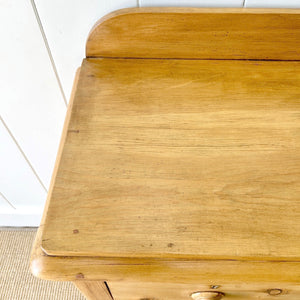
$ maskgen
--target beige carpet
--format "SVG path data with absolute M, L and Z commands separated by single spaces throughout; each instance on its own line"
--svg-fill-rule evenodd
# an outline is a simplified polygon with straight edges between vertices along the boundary
M 40 280 L 31 275 L 29 268 L 29 261 L 32 244 L 36 233 L 36 229 L 29 228 L 23 229 L 0 228 L 0 300 L 76 300 L 78 299 L 83 300 L 85 299 L 79 292 L 73 284 L 69 282 L 55 282 Z

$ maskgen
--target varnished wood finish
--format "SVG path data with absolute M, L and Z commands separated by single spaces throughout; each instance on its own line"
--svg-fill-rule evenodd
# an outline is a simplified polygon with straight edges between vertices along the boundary
M 224 296 L 224 294 L 220 292 L 212 291 L 201 291 L 193 293 L 190 295 L 193 300 L 221 300 Z
M 115 300 L 139 300 L 143 299 L 174 300 L 228 300 L 252 300 L 256 299 L 265 300 L 276 299 L 281 300 L 296 300 L 300 299 L 300 285 L 285 285 L 278 289 L 278 285 L 270 283 L 268 284 L 254 284 L 250 285 L 245 284 L 225 285 L 220 284 L 216 285 L 194 284 L 155 283 L 125 282 L 109 282 L 110 289 Z M 198 291 L 205 291 L 210 293 L 202 293 L 202 297 L 191 298 L 191 294 Z M 224 293 L 224 296 L 216 294 L 213 294 L 217 292 Z M 273 290 L 274 295 L 271 294 Z
M 184 9 L 180 8 L 161 8 L 144 8 L 126 9 L 115 12 L 105 17 L 97 23 L 91 32 L 87 41 L 86 52 L 87 57 L 116 57 L 149 58 L 238 59 L 263 59 L 286 60 L 300 60 L 300 10 L 256 9 L 217 9 L 195 8 Z
M 107 287 L 104 282 L 94 281 L 77 281 L 73 283 L 76 285 L 76 286 L 88 300 L 113 300 Z
M 282 299 L 297 300 L 299 296 L 300 263 L 290 262 L 274 262 L 226 261 L 222 260 L 216 261 L 194 260 L 184 261 L 137 259 L 126 259 L 114 258 L 110 259 L 91 257 L 52 257 L 45 254 L 40 248 L 41 237 L 39 233 L 36 240 L 31 263 L 31 270 L 35 276 L 45 279 L 65 281 L 72 281 L 90 299 L 98 300 L 97 295 L 108 297 L 107 289 L 103 291 L 103 280 L 109 279 L 109 287 L 115 300 L 151 299 L 153 295 L 162 300 L 189 299 L 188 295 L 193 292 L 201 290 L 213 290 L 217 289 L 226 292 L 226 299 L 245 300 L 258 298 L 263 299 L 269 295 L 278 295 L 279 290 Z
M 34 275 L 44 279 L 73 281 L 88 299 L 112 299 L 104 282 L 108 283 L 114 300 L 188 300 L 193 293 L 201 291 L 217 291 L 225 294 L 224 299 L 269 299 L 273 297 L 290 300 L 300 299 L 300 209 L 299 205 L 300 183 L 300 75 L 299 48 L 300 10 L 269 10 L 148 8 L 123 10 L 106 17 L 92 29 L 87 45 L 87 55 L 99 57 L 86 59 L 76 77 L 45 210 L 32 253 L 31 268 Z M 239 59 L 265 59 L 268 61 L 248 61 Z
M 64 281 L 80 281 L 85 280 L 92 281 L 96 280 L 107 281 L 168 283 L 189 284 L 205 284 L 216 285 L 245 284 L 250 287 L 255 286 L 259 283 L 269 288 L 281 286 L 295 285 L 299 283 L 300 273 L 300 262 L 288 262 L 284 261 L 280 262 L 254 261 L 214 260 L 188 260 L 125 258 L 81 257 L 48 256 L 41 250 L 41 236 L 37 236 L 36 245 L 31 262 L 31 269 L 34 275 L 40 278 L 44 279 Z
M 42 237 L 41 233 L 42 227 L 40 227 L 35 242 L 31 259 L 31 270 L 34 275 L 43 279 L 65 281 L 95 281 L 134 282 L 172 283 L 175 284 L 193 284 L 192 293 L 200 284 L 229 286 L 233 283 L 246 290 L 263 285 L 265 289 L 269 289 L 281 287 L 289 288 L 299 284 L 300 272 L 300 262 L 290 262 L 244 261 L 222 260 L 188 260 L 156 259 L 126 258 L 80 257 L 49 256 L 45 254 L 41 247 Z M 207 288 L 207 286 L 202 286 L 202 288 Z
M 44 227 L 42 246 L 48 255 L 79 256 L 139 257 L 268 260 L 283 260 L 298 261 L 300 252 L 300 210 L 299 205 L 300 177 L 300 100 L 300 62 L 199 61 L 167 60 L 90 59 L 83 62 L 65 144 L 54 187 L 50 194 L 51 199 Z

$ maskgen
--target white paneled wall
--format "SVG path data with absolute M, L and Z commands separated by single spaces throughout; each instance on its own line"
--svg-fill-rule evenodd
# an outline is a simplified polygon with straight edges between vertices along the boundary
M 3 222 L 6 215 L 10 215 L 14 214 L 15 210 L 15 206 L 14 208 L 6 199 L 4 195 L 0 194 L 0 225 L 1 227 L 1 222 Z M 5 226 L 6 224 L 7 223 L 2 224 Z
M 250 7 L 269 8 L 300 8 L 300 0 L 245 0 L 245 7 Z
M 0 33 L 2 45 L 0 49 L 1 64 L 0 73 L 0 83 L 1 89 L 0 108 L 1 116 L 13 134 L 39 176 L 43 185 L 47 188 L 49 184 L 51 171 L 54 163 L 60 134 L 66 109 L 46 50 L 42 36 L 29 0 L 25 1 L 11 0 L 0 0 Z
M 142 6 L 154 6 L 158 7 L 163 6 L 170 6 L 191 7 L 242 7 L 243 5 L 244 0 L 140 0 L 141 7 Z
M 14 224 L 23 225 L 36 225 L 39 223 L 40 213 L 45 201 L 46 192 L 35 175 L 12 138 L 11 137 L 2 122 L 0 120 L 0 189 L 1 193 L 0 202 L 0 226 L 11 225 L 8 222 L 15 218 Z M 11 203 L 9 206 L 8 202 Z
M 1 206 L 0 217 L 0 225 L 24 225 L 25 216 L 36 215 L 37 210 L 41 215 L 41 207 L 43 206 L 53 167 L 63 123 L 66 107 L 59 89 L 36 18 L 29 0 L 22 1 L 14 0 L 0 0 L 0 33 L 1 39 L 0 56 L 1 60 L 0 77 L 1 96 L 0 101 L 1 126 L 0 157 L 0 192 L 17 208 L 13 211 L 8 213 Z M 38 224 L 40 218 L 31 219 L 26 224 Z M 11 135 L 7 134 L 9 129 Z
M 51 0 L 0 0 L 0 34 L 1 38 L 0 57 L 1 62 L 0 75 L 0 116 L 0 226 L 34 226 L 38 225 L 42 212 L 44 203 L 52 172 L 66 110 L 66 104 L 69 98 L 75 72 L 85 55 L 85 43 L 90 29 L 97 20 L 106 14 L 119 8 L 142 6 L 179 6 L 212 7 L 300 7 L 300 0 L 142 0 Z

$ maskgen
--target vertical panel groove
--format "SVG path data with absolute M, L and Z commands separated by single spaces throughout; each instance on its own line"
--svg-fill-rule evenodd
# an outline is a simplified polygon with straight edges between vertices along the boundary
M 47 192 L 47 189 L 37 173 L 29 160 L 19 144 L 10 130 L 5 122 L 1 116 L 0 115 L 0 120 L 14 142 L 19 150 L 26 161 L 37 179 L 42 186 L 45 191 Z
M 30 0 L 38 25 L 43 38 L 45 46 L 47 50 L 49 58 L 51 62 L 52 67 L 55 74 L 56 79 L 64 101 L 66 108 L 67 106 L 67 102 L 65 94 L 61 83 L 57 69 L 51 51 L 47 38 L 45 34 L 41 20 L 39 16 L 38 11 L 35 4 L 34 0 Z
M 0 192 L 0 197 L 2 197 L 15 211 L 16 209 L 16 208 L 4 195 L 4 194 Z

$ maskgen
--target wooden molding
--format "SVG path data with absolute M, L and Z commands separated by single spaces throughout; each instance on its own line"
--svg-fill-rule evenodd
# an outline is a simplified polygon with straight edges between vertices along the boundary
M 108 15 L 97 22 L 89 35 L 86 46 L 86 57 L 150 58 L 206 59 L 244 59 L 267 60 L 300 60 L 300 9 L 278 9 L 210 8 L 131 8 L 119 10 Z

